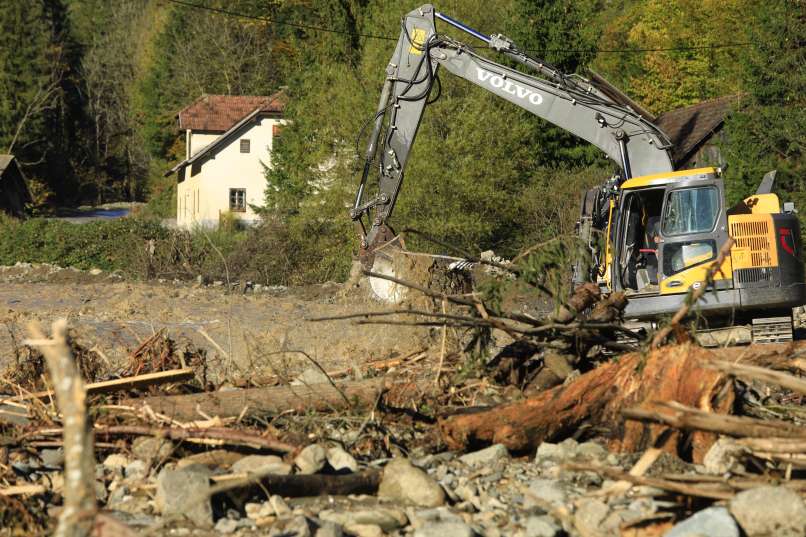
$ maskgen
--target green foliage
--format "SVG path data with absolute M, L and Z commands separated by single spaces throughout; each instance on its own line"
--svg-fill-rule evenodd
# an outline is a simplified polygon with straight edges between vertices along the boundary
M 786 198 L 794 200 L 802 211 L 806 205 L 806 181 L 804 177 L 804 155 L 806 151 L 806 139 L 803 134 L 806 130 L 806 21 L 803 16 L 803 2 L 775 0 L 757 5 L 748 14 L 755 23 L 750 27 L 749 37 L 757 46 L 745 49 L 739 59 L 744 68 L 744 86 L 747 93 L 726 126 L 723 150 L 729 164 L 726 174 L 726 184 L 731 203 L 754 193 L 765 172 L 778 169 L 777 190 Z

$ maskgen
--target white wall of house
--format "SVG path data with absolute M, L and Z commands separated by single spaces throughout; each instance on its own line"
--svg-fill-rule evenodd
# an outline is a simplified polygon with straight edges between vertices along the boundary
M 177 226 L 189 229 L 197 226 L 217 227 L 222 215 L 228 213 L 244 223 L 253 224 L 259 221 L 259 217 L 249 205 L 263 206 L 265 202 L 266 179 L 263 164 L 270 167 L 274 125 L 285 123 L 280 119 L 263 117 L 239 130 L 228 141 L 201 158 L 198 162 L 188 166 L 178 173 L 184 174 L 185 180 L 177 183 Z M 232 211 L 230 203 L 232 189 L 245 190 L 245 207 L 243 211 Z M 197 153 L 194 143 L 212 142 L 205 136 L 191 133 L 191 151 Z M 249 153 L 241 153 L 241 140 L 249 140 Z
M 214 141 L 219 137 L 221 133 L 216 133 L 194 132 L 189 130 L 186 140 L 187 146 L 187 153 L 186 158 L 189 158 Z

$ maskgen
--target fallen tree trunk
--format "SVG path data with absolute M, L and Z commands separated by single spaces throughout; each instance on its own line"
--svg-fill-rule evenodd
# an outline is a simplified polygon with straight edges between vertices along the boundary
M 661 424 L 650 424 L 625 420 L 621 413 L 624 408 L 647 407 L 654 401 L 674 401 L 711 413 L 726 414 L 734 401 L 733 385 L 728 375 L 706 366 L 708 361 L 729 356 L 730 350 L 709 350 L 688 344 L 653 350 L 647 354 L 635 353 L 625 355 L 581 376 L 569 384 L 557 387 L 520 401 L 467 413 L 452 415 L 440 419 L 439 426 L 443 439 L 451 449 L 463 450 L 500 442 L 515 452 L 533 449 L 542 442 L 568 436 L 583 424 L 594 426 L 597 430 L 608 429 L 612 448 L 624 451 L 637 451 L 653 446 L 672 452 L 689 443 L 682 441 L 684 432 L 674 430 L 660 437 L 669 428 Z M 695 431 L 690 436 L 693 459 L 699 462 L 716 437 L 714 433 Z
M 281 386 L 169 396 L 155 396 L 124 401 L 122 405 L 138 406 L 147 405 L 153 410 L 177 420 L 197 420 L 201 415 L 214 416 L 222 418 L 258 415 L 273 415 L 290 410 L 303 411 L 326 411 L 348 407 L 355 409 L 370 407 L 375 404 L 381 391 L 404 392 L 411 390 L 413 398 L 416 386 L 406 383 L 393 383 L 383 378 L 375 378 L 360 381 L 348 382 L 332 385 L 327 383 L 293 386 Z
M 296 474 L 292 475 L 281 475 L 273 474 L 263 475 L 237 474 L 216 476 L 212 480 L 216 482 L 212 490 L 213 494 L 241 489 L 247 492 L 252 489 L 265 490 L 270 490 L 272 494 L 277 494 L 287 497 L 314 497 L 324 495 L 346 496 L 353 494 L 375 494 L 378 489 L 382 475 L 379 470 L 369 469 L 358 473 L 338 475 L 315 474 L 311 475 Z

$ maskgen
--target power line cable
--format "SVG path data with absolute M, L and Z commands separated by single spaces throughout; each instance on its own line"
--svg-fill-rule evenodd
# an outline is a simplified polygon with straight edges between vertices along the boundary
M 180 0 L 165 0 L 168 2 L 188 8 L 192 8 L 227 16 L 255 20 L 302 29 L 381 40 L 396 41 L 397 38 L 385 35 L 360 33 L 314 25 L 278 20 L 262 16 L 252 15 L 225 9 L 208 6 Z M 535 53 L 585 53 L 589 54 L 610 53 L 628 54 L 633 53 L 683 51 L 710 50 L 728 48 L 738 48 L 754 46 L 754 42 L 738 42 L 736 43 L 723 43 L 707 45 L 648 48 L 612 49 L 525 49 L 524 52 Z M 489 48 L 483 46 L 478 48 Z

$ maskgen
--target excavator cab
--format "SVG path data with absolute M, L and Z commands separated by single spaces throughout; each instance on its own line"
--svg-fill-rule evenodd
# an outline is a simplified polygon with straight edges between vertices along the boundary
M 717 257 L 718 249 L 728 239 L 723 184 L 713 167 L 629 179 L 622 184 L 618 214 L 615 254 L 611 277 L 616 289 L 624 290 L 630 296 L 646 296 L 685 293 L 696 282 L 700 282 L 708 263 Z M 723 275 L 717 274 L 717 282 Z

